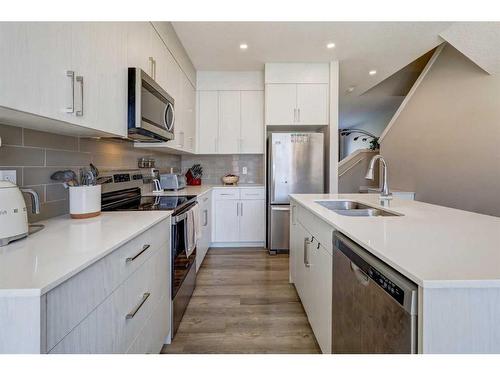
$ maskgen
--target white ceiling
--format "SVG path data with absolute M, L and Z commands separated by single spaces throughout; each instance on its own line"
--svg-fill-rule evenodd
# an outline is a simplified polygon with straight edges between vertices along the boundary
M 444 41 L 438 35 L 452 25 L 450 22 L 172 22 L 175 30 L 197 70 L 263 70 L 265 62 L 327 62 L 333 60 L 340 60 L 340 127 L 361 126 L 376 117 L 384 119 L 396 110 L 403 98 L 373 93 L 362 94 L 436 46 Z M 240 43 L 248 43 L 248 49 L 243 51 L 239 49 Z M 336 48 L 326 49 L 327 42 L 335 42 Z M 367 72 L 373 69 L 377 70 L 377 74 L 371 77 Z M 352 93 L 345 92 L 351 85 L 356 87 Z

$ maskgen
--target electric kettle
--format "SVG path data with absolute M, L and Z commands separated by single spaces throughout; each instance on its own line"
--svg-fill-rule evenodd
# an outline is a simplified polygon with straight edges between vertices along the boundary
M 0 180 L 0 246 L 4 246 L 15 240 L 23 238 L 28 235 L 28 221 L 26 205 L 22 193 L 30 194 L 32 201 L 32 212 L 37 215 L 40 211 L 40 206 L 38 194 L 33 189 L 21 189 L 16 185 L 8 181 Z

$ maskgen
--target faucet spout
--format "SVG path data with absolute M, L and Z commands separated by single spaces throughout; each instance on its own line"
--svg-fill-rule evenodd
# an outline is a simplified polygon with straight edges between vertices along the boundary
M 392 199 L 392 194 L 389 189 L 388 182 L 388 169 L 387 164 L 384 158 L 380 154 L 372 157 L 370 161 L 368 169 L 365 178 L 370 180 L 374 180 L 374 167 L 377 160 L 379 160 L 382 166 L 383 170 L 383 174 L 382 185 L 380 195 L 380 200 L 383 201 Z

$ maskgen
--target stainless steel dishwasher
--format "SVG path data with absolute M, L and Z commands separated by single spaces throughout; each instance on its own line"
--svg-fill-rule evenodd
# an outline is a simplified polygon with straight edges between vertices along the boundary
M 418 286 L 343 235 L 335 231 L 333 238 L 334 253 L 333 260 L 332 349 L 333 353 L 417 353 L 417 302 Z

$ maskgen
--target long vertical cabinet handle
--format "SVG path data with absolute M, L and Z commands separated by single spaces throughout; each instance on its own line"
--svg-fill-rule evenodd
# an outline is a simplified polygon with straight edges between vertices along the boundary
M 301 122 L 300 115 L 300 108 L 298 108 L 297 111 L 298 117 L 298 121 L 296 121 L 300 123 Z
M 240 216 L 243 216 L 243 202 L 240 202 L 241 207 L 240 210 Z
M 204 212 L 204 217 L 205 215 L 204 222 L 203 226 L 206 227 L 208 224 L 208 210 L 205 209 Z
M 309 245 L 311 242 L 308 237 L 305 237 L 304 240 L 304 263 L 305 267 L 309 268 L 310 267 L 309 256 L 308 251 Z
M 294 122 L 297 122 L 297 110 L 298 109 L 294 108 Z
M 150 56 L 149 58 L 150 66 L 150 74 L 153 79 L 155 79 L 154 74 L 154 58 Z
M 236 205 L 237 209 L 237 216 L 240 216 L 239 211 L 239 202 L 237 202 L 237 207 Z
M 66 107 L 66 113 L 74 113 L 75 109 L 75 85 L 74 81 L 75 77 L 75 72 L 73 71 L 67 71 L 66 74 L 67 77 L 70 78 L 71 86 L 71 105 Z
M 76 83 L 77 81 L 80 85 L 80 89 L 81 101 L 80 110 L 77 110 L 75 114 L 80 117 L 84 115 L 84 80 L 83 76 L 76 76 Z

